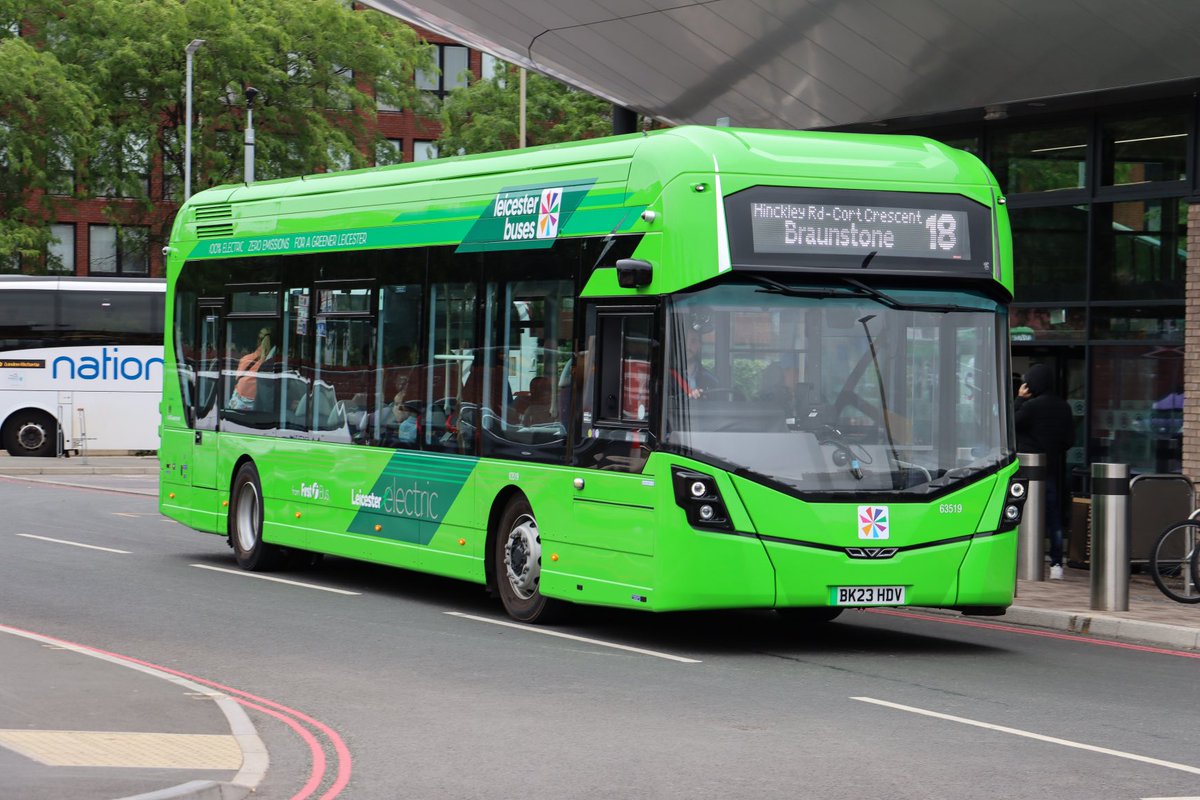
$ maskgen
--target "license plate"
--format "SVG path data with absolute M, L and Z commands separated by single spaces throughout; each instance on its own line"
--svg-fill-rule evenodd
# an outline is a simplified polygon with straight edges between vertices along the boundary
M 853 587 L 834 587 L 833 592 L 832 604 L 838 606 L 880 606 L 901 605 L 905 604 L 905 586 L 855 586 Z

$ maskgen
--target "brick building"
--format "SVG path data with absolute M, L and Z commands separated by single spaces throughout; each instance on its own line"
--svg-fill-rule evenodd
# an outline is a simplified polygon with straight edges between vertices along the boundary
M 59 186 L 61 191 L 53 221 L 53 233 L 59 241 L 50 246 L 46 265 L 23 265 L 14 257 L 0 258 L 0 274 L 36 270 L 78 276 L 162 277 L 163 257 L 159 246 L 132 246 L 120 240 L 109 214 L 113 206 L 124 207 L 134 222 L 124 227 L 127 232 L 143 226 L 167 231 L 179 205 L 174 199 L 179 178 L 164 173 L 161 162 L 155 160 L 143 174 L 153 206 L 148 213 L 137 210 L 137 200 L 112 195 L 81 198 L 70 197 L 77 185 L 73 165 L 61 164 Z M 372 136 L 377 132 L 399 153 L 403 162 L 419 161 L 437 157 L 436 141 L 441 133 L 440 120 L 380 104 L 374 126 L 368 126 L 367 133 Z M 418 27 L 421 37 L 436 48 L 435 59 L 441 74 L 417 74 L 418 88 L 440 99 L 461 83 L 458 76 L 467 68 L 476 76 L 492 74 L 494 62 L 491 56 L 466 47 L 451 39 Z M 358 89 L 369 92 L 369 85 L 363 84 Z

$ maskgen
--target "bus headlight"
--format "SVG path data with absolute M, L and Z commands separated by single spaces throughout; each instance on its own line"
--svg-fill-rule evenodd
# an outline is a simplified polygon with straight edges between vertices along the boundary
M 673 484 L 676 502 L 685 511 L 689 524 L 698 529 L 732 530 L 732 526 L 724 503 L 714 478 L 709 475 L 682 468 L 673 468 Z
M 1019 480 L 1014 477 L 1008 483 L 1005 500 L 998 527 L 998 531 L 1007 531 L 1016 528 L 1020 523 L 1023 513 L 1023 508 L 1027 498 L 1027 483 L 1023 480 Z

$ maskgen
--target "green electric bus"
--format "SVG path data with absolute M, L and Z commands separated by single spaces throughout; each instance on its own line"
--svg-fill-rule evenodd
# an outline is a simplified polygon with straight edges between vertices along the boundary
M 924 138 L 687 127 L 517 151 L 210 189 L 191 197 L 176 218 L 168 253 L 160 508 L 194 529 L 226 536 L 241 567 L 258 571 L 325 553 L 485 584 L 517 621 L 542 621 L 569 602 L 651 610 L 772 608 L 799 620 L 828 620 L 847 607 L 926 606 L 997 615 L 1011 604 L 1024 484 L 1017 478 L 1009 390 L 1007 309 L 1012 287 L 1011 244 L 1004 197 L 977 158 Z

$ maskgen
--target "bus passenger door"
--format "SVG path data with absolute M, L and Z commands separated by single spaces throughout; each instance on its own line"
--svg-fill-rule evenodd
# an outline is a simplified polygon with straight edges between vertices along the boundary
M 652 307 L 623 308 L 593 310 L 588 319 L 587 349 L 582 353 L 582 386 L 576 389 L 576 397 L 582 398 L 582 407 L 575 415 L 578 434 L 575 438 L 573 485 L 574 530 L 563 535 L 574 543 L 642 556 L 653 555 L 655 531 L 654 501 L 656 496 L 653 480 L 642 474 L 651 443 L 653 361 L 657 359 L 653 335 L 655 315 Z
M 221 307 L 220 301 L 202 301 L 199 306 L 194 409 L 195 424 L 191 468 L 191 482 L 194 487 L 216 489 L 217 440 L 215 435 L 217 419 L 217 403 L 220 372 L 218 341 Z

